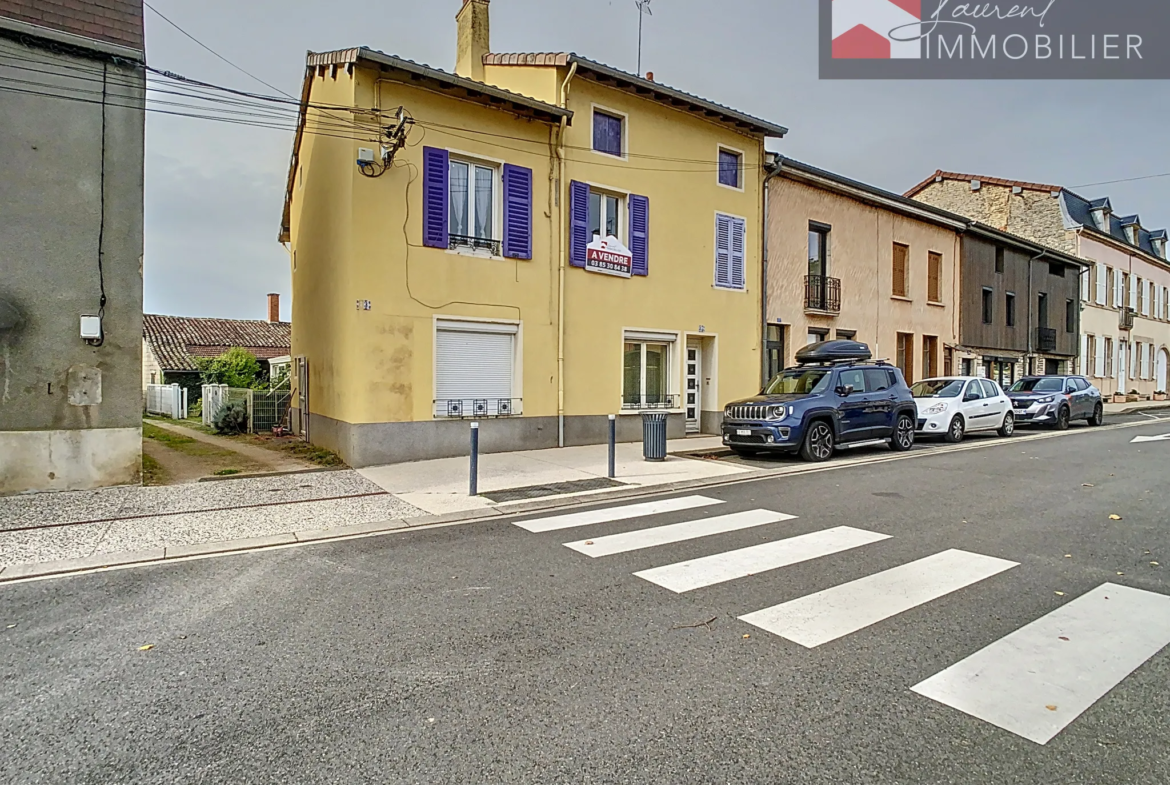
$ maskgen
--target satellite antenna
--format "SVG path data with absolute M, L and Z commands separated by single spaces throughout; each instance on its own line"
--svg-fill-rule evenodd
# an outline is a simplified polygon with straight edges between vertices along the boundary
M 652 16 L 650 5 L 651 0 L 635 0 L 635 4 L 639 11 L 637 73 L 639 77 L 643 76 L 642 69 L 642 39 L 643 17 L 647 15 Z

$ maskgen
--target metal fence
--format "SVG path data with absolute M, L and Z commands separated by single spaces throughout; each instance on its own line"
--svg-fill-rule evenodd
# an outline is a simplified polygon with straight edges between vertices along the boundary
M 188 391 L 177 384 L 165 385 L 149 384 L 146 389 L 145 408 L 147 413 L 167 417 L 173 419 L 186 419 L 188 411 Z
M 203 424 L 211 427 L 216 416 L 224 406 L 236 404 L 242 405 L 247 413 L 247 431 L 251 433 L 270 431 L 274 426 L 284 424 L 288 413 L 291 401 L 291 390 L 286 378 L 280 386 L 269 390 L 259 390 L 232 388 L 222 385 L 206 385 L 202 386 L 203 398 Z

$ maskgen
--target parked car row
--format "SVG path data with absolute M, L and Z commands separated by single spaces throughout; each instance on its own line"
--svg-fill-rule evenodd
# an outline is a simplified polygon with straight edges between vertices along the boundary
M 899 369 L 882 361 L 873 362 L 867 345 L 852 341 L 828 341 L 804 347 L 796 355 L 797 365 L 776 375 L 758 396 L 731 403 L 724 409 L 723 443 L 738 454 L 751 455 L 762 452 L 798 452 L 806 461 L 827 461 L 838 450 L 886 443 L 895 451 L 911 450 L 917 437 L 939 437 L 952 444 L 962 441 L 969 432 L 994 431 L 1004 438 L 1012 436 L 1018 425 L 1042 425 L 1066 430 L 1072 420 L 1085 420 L 1091 425 L 1102 425 L 1104 413 L 1101 392 L 1082 376 L 1025 377 L 1005 391 L 996 381 L 984 378 L 950 376 L 923 380 L 909 387 Z

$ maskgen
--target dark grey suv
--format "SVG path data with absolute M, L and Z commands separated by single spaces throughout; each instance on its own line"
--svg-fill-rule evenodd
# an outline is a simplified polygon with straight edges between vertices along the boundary
M 1033 376 L 1020 379 L 1007 390 L 1007 395 L 1011 399 L 1017 425 L 1031 424 L 1052 426 L 1060 430 L 1068 429 L 1071 420 L 1086 420 L 1090 425 L 1098 426 L 1103 423 L 1104 412 L 1102 395 L 1098 389 L 1082 376 Z

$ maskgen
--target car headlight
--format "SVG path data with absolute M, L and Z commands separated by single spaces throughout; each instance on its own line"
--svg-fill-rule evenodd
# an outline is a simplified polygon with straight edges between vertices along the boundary
M 772 420 L 782 420 L 791 414 L 793 408 L 789 406 L 777 405 L 768 407 L 767 419 Z
M 924 410 L 922 414 L 929 416 L 944 413 L 949 408 L 949 404 L 944 402 L 940 402 Z
M 1046 404 L 1054 402 L 1056 399 L 1056 395 L 1051 395 L 1040 399 L 1035 402 L 1042 404 Z

